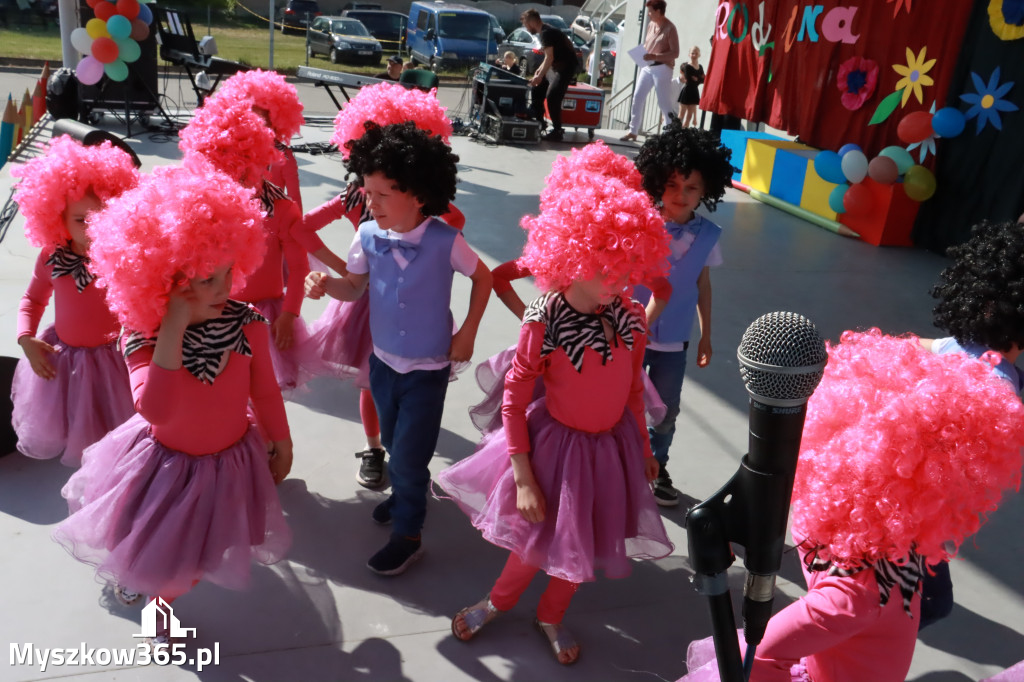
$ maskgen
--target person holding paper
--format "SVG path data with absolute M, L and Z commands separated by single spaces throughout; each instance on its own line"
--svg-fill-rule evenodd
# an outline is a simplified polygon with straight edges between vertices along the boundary
M 640 128 L 648 93 L 654 88 L 665 123 L 673 113 L 673 101 L 671 83 L 675 61 L 679 54 L 679 42 L 676 28 L 672 22 L 667 19 L 665 12 L 667 6 L 665 0 L 648 0 L 646 4 L 650 21 L 647 27 L 644 42 L 645 53 L 641 55 L 643 66 L 637 78 L 632 105 L 629 132 L 620 139 L 624 141 L 636 140 Z M 630 51 L 630 55 L 636 59 L 637 52 Z

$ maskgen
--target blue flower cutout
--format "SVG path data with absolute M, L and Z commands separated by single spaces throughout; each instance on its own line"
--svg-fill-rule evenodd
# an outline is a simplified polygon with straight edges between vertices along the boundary
M 998 130 L 1002 130 L 1001 118 L 999 112 L 1010 112 L 1018 110 L 1018 106 L 1002 98 L 1013 88 L 1014 82 L 1006 82 L 999 86 L 1000 68 L 996 67 L 991 76 L 987 85 L 982 80 L 976 73 L 972 72 L 971 76 L 977 93 L 959 95 L 962 100 L 972 105 L 965 114 L 965 118 L 969 119 L 977 117 L 977 134 L 990 122 Z

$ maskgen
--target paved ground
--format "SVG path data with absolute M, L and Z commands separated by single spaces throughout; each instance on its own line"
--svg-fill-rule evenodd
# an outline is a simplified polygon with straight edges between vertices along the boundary
M 637 563 L 632 578 L 583 586 L 566 618 L 585 648 L 579 664 L 566 670 L 557 665 L 529 621 L 541 587 L 539 579 L 519 607 L 467 646 L 448 632 L 452 613 L 483 596 L 502 565 L 504 553 L 485 543 L 451 503 L 431 500 L 425 535 L 426 557 L 405 576 L 390 580 L 372 575 L 363 564 L 388 535 L 368 518 L 381 495 L 356 485 L 353 452 L 363 445 L 354 388 L 322 379 L 288 409 L 295 442 L 295 468 L 279 491 L 296 539 L 287 562 L 254 569 L 254 589 L 240 594 L 202 584 L 174 604 L 177 617 L 199 633 L 190 648 L 219 646 L 220 664 L 200 672 L 194 667 L 31 667 L 0 660 L 0 680 L 75 679 L 98 680 L 413 680 L 417 681 L 674 680 L 683 673 L 686 643 L 711 633 L 704 599 L 692 590 L 682 507 L 662 514 L 677 551 L 659 562 Z M 721 242 L 726 263 L 713 273 L 715 356 L 709 369 L 689 371 L 671 469 L 688 501 L 704 499 L 732 475 L 747 444 L 746 396 L 738 374 L 734 350 L 747 324 L 766 311 L 791 310 L 809 316 L 831 340 L 845 329 L 878 326 L 887 331 L 931 335 L 929 289 L 945 260 L 918 250 L 877 248 L 831 234 L 730 190 L 714 218 L 726 228 Z M 15 454 L 0 459 L 0 643 L 46 647 L 127 647 L 139 628 L 139 612 L 114 605 L 88 571 L 49 539 L 51 529 L 67 512 L 59 491 L 71 472 L 55 462 L 37 462 Z M 1024 502 L 1014 494 L 952 566 L 958 604 L 950 618 L 927 631 L 918 644 L 910 677 L 917 682 L 975 681 L 1024 658 L 1024 552 L 1020 539 Z M 466 237 L 491 267 L 518 254 L 524 241 L 518 218 L 536 209 L 542 182 L 556 154 L 568 152 L 569 144 L 526 147 L 490 146 L 459 136 L 452 144 L 461 157 L 458 205 L 467 216 Z M 14 319 L 36 255 L 23 238 L 19 216 L 0 246 L 0 355 L 17 356 Z M 478 437 L 465 412 L 481 395 L 468 373 L 451 385 L 433 472 L 470 454 Z M 299 157 L 304 205 L 311 208 L 339 191 L 343 171 L 338 156 Z M 481 359 L 515 342 L 517 321 L 493 298 L 477 341 L 475 359 Z M 148 169 L 178 157 L 174 139 L 146 134 L 130 139 Z M 336 113 L 322 92 L 303 86 L 300 90 L 310 116 L 326 122 Z M 803 593 L 794 557 L 786 559 L 778 606 Z M 0 73 L 0 92 L 19 91 L 32 79 L 28 73 Z M 468 300 L 468 280 L 457 278 L 454 311 L 462 315 Z M 326 142 L 328 125 L 306 126 L 301 142 Z M 465 89 L 444 88 L 441 99 L 458 114 Z M 187 101 L 188 88 L 171 79 L 161 88 L 179 103 Z M 327 229 L 329 242 L 342 247 L 352 231 L 346 224 Z M 0 199 L 8 196 L 9 166 L 0 171 Z M 306 317 L 316 316 L 324 304 L 307 301 Z M 733 597 L 737 600 L 743 572 L 735 568 Z M 101 125 L 121 133 L 124 126 L 107 117 Z M 615 141 L 621 132 L 600 130 L 597 137 Z

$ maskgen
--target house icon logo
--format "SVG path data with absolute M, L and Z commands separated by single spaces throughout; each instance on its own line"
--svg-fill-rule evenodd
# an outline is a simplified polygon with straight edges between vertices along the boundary
M 162 597 L 156 597 L 143 608 L 141 618 L 142 632 L 132 636 L 138 638 L 155 637 L 160 633 L 167 633 L 171 638 L 195 636 L 196 628 L 182 628 L 178 619 L 173 612 L 173 608 Z

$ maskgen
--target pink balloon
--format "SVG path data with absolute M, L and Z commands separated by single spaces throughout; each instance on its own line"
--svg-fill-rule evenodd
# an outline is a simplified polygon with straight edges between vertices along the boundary
M 105 21 L 116 13 L 116 6 L 112 3 L 104 0 L 97 3 L 94 9 L 94 13 L 97 18 Z
M 138 0 L 117 0 L 116 7 L 117 13 L 126 17 L 127 19 L 132 20 L 138 16 L 139 12 L 139 5 Z
M 94 58 L 90 56 L 86 56 L 78 64 L 76 70 L 76 75 L 79 82 L 85 85 L 93 85 L 98 82 L 103 75 L 104 71 L 104 65 Z
M 899 174 L 898 167 L 895 161 L 886 156 L 878 156 L 870 161 L 868 168 L 868 176 L 875 181 L 881 184 L 893 184 L 898 180 Z
M 104 64 L 110 63 L 118 59 L 119 49 L 115 41 L 110 38 L 101 38 L 94 39 L 92 47 L 92 55 L 95 59 Z
M 137 19 L 132 21 L 132 30 L 130 34 L 130 38 L 138 42 L 142 42 L 149 36 L 150 30 L 148 25 L 141 20 Z

